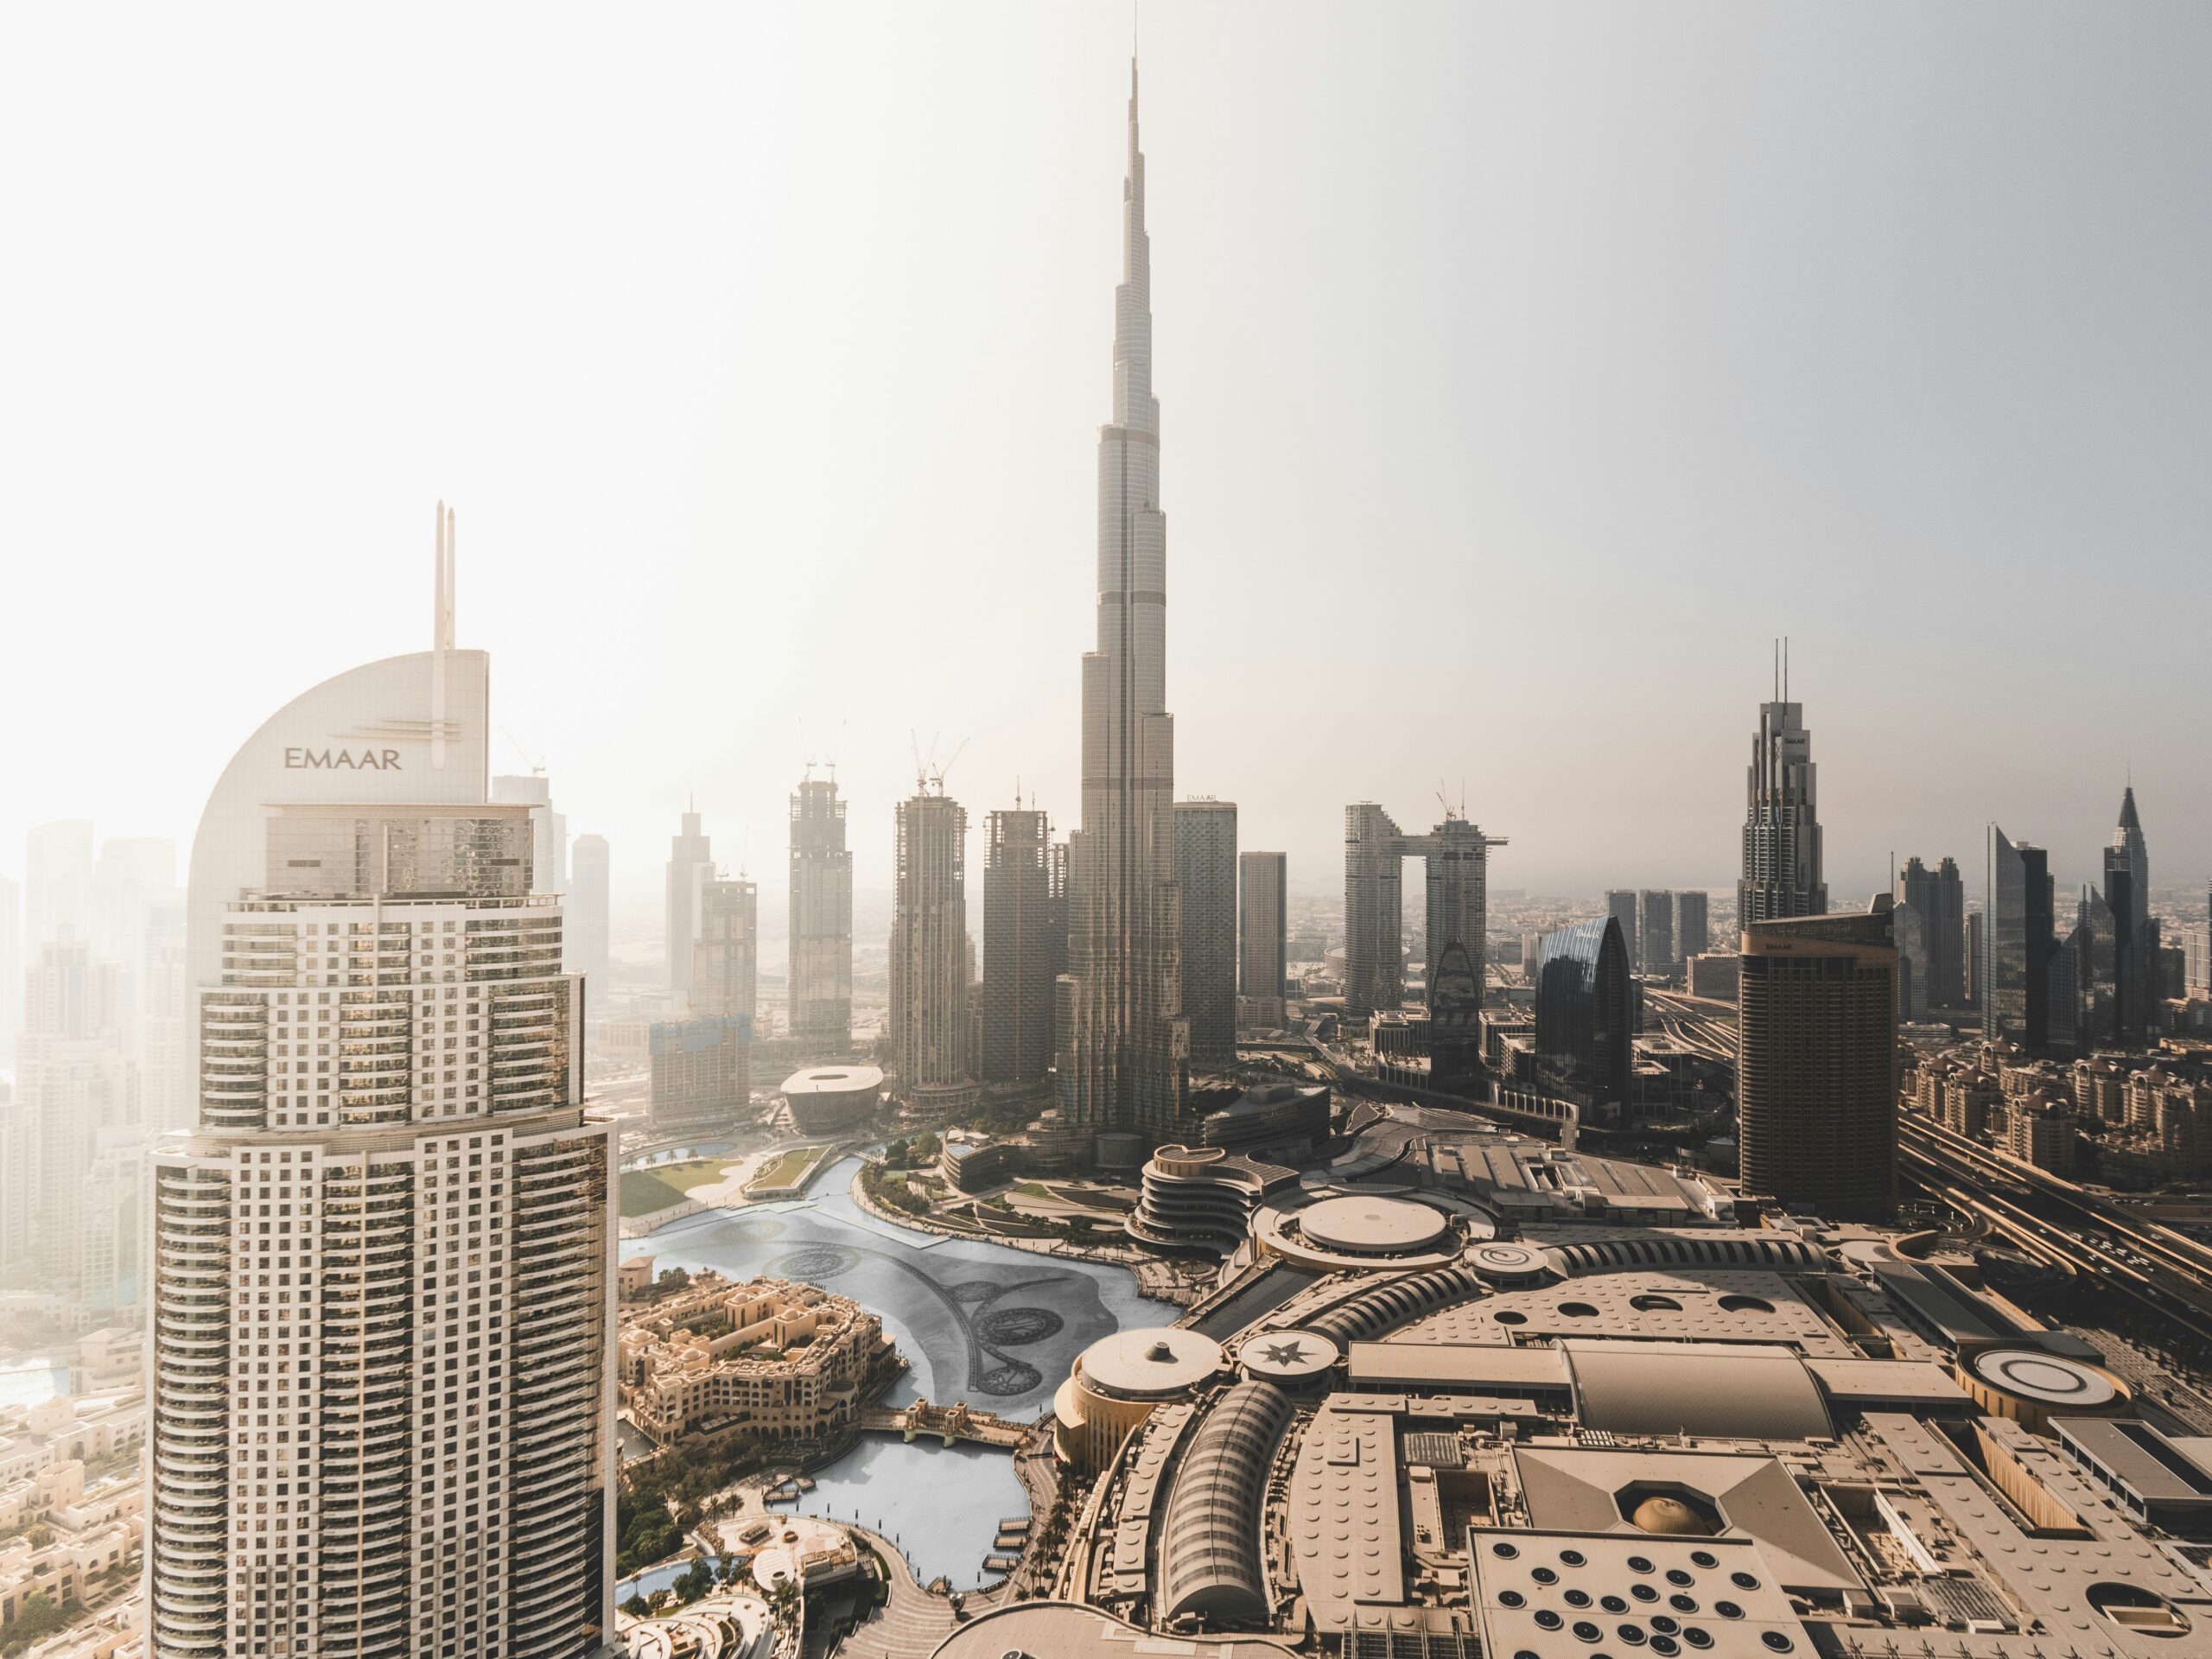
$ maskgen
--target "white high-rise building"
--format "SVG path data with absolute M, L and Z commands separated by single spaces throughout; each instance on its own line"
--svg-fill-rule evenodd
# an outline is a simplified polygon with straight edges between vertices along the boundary
M 24 950 L 26 961 L 35 960 L 39 948 L 59 937 L 66 927 L 78 938 L 89 939 L 94 866 L 92 823 L 88 820 L 61 820 L 34 827 L 26 836 Z
M 665 870 L 664 933 L 668 981 L 674 1012 L 680 1015 L 689 1004 L 695 944 L 699 935 L 701 887 L 715 876 L 710 839 L 702 830 L 694 800 L 683 814 L 681 831 L 671 839 L 671 855 Z
M 970 977 L 964 883 L 965 810 L 944 794 L 941 778 L 926 780 L 918 793 L 896 808 L 896 857 L 893 921 L 889 948 L 890 1031 L 901 1097 L 912 1102 L 963 1088 L 974 1076 L 969 1052 L 968 994 Z
M 598 835 L 582 835 L 575 838 L 572 849 L 571 885 L 568 897 L 566 926 L 567 966 L 570 971 L 585 976 L 588 1008 L 605 1008 L 604 999 L 611 988 L 608 982 L 611 857 L 608 842 Z
M 550 798 L 550 779 L 540 771 L 525 775 L 498 775 L 492 779 L 491 799 L 495 803 L 524 803 L 531 808 L 535 882 L 539 892 L 564 894 L 569 889 L 569 842 L 566 816 L 556 810 Z
M 1160 417 L 1153 391 L 1149 244 L 1145 219 L 1146 170 L 1139 143 L 1136 73 L 1133 62 L 1122 215 L 1124 268 L 1116 295 L 1112 420 L 1100 429 L 1097 468 L 1097 637 L 1082 662 L 1081 827 L 1071 836 L 1069 975 L 1060 988 L 1058 1090 L 1065 1120 L 1086 1133 L 1099 1164 L 1134 1171 L 1157 1145 L 1180 1133 L 1187 1092 L 1189 1034 L 1182 1004 L 1181 918 L 1173 842 L 1173 722 L 1165 699 L 1166 523 L 1159 499 Z
M 442 510 L 435 645 L 345 672 L 285 705 L 237 753 L 211 796 L 193 849 L 188 952 L 198 987 L 198 1129 L 153 1151 L 147 1601 L 152 1655 L 571 1656 L 606 1652 L 613 1632 L 614 1235 L 610 1130 L 583 1114 L 577 983 L 562 971 L 561 902 L 533 889 L 530 807 L 486 800 L 487 657 L 454 648 L 448 516 Z

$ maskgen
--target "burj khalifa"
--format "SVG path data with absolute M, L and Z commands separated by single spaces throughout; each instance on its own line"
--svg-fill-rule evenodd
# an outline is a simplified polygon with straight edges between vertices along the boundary
M 1071 836 L 1069 974 L 1059 982 L 1057 1085 L 1065 1120 L 1087 1135 L 1091 1155 L 1102 1167 L 1131 1169 L 1179 1129 L 1187 1087 L 1188 1027 L 1181 1009 L 1180 894 L 1173 876 L 1173 722 L 1165 706 L 1166 521 L 1159 504 L 1160 411 L 1153 392 L 1149 245 L 1145 222 L 1145 163 L 1139 144 L 1137 79 L 1133 61 L 1123 207 L 1123 275 L 1116 292 L 1112 420 L 1098 432 L 1097 645 L 1082 658 L 1082 826 Z

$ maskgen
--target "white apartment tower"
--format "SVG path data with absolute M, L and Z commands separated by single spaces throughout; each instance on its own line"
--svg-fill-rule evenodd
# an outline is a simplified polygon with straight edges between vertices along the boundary
M 1061 989 L 1058 1039 L 1059 1096 L 1064 1116 L 1089 1136 L 1100 1164 L 1134 1170 L 1160 1144 L 1180 1134 L 1187 1090 L 1189 1035 L 1182 1003 L 1181 919 L 1173 842 L 1173 721 L 1165 702 L 1166 525 L 1159 499 L 1160 419 L 1153 389 L 1149 245 L 1145 222 L 1146 170 L 1139 141 L 1137 83 L 1133 62 L 1122 212 L 1124 276 L 1116 291 L 1112 421 L 1100 429 L 1097 469 L 1097 638 L 1082 662 L 1081 827 L 1071 836 L 1069 975 Z
M 434 649 L 362 665 L 295 699 L 240 748 L 212 794 L 192 852 L 188 957 L 198 964 L 198 1127 L 153 1152 L 147 1584 L 149 1652 L 156 1656 L 586 1656 L 605 1652 L 613 1630 L 613 1226 L 610 1130 L 583 1115 L 578 982 L 563 972 L 561 901 L 534 889 L 531 806 L 486 800 L 487 656 L 453 648 L 449 516 L 442 508 Z

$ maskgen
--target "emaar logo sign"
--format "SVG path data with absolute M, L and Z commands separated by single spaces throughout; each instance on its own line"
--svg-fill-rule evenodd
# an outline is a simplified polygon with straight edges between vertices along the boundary
M 353 769 L 400 770 L 399 751 L 391 748 L 353 750 L 288 747 L 284 750 L 284 764 L 287 769 Z

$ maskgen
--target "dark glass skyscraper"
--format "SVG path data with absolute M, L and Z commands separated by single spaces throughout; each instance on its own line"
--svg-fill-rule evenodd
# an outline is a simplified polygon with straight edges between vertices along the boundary
M 1988 830 L 1987 879 L 1984 931 L 1985 969 L 1980 983 L 1984 1033 L 1988 1039 L 2013 1041 L 2032 1052 L 2042 1052 L 2050 1043 L 2050 990 L 2054 949 L 2052 884 L 2044 849 L 2012 841 L 1993 823 Z
M 1932 872 L 1916 857 L 1909 858 L 1897 879 L 1896 896 L 1900 903 L 1910 905 L 1922 919 L 1924 935 L 1925 1001 L 1932 1007 L 1955 1008 L 1965 1006 L 1967 994 L 1966 965 L 1967 951 L 1963 883 L 1955 861 L 1946 856 Z
M 1535 1000 L 1535 1042 L 1541 1080 L 1548 1089 L 1589 1103 L 1628 1102 L 1632 1058 L 1634 1009 L 1628 950 L 1619 922 L 1611 917 L 1573 925 L 1546 935 L 1540 944 Z

